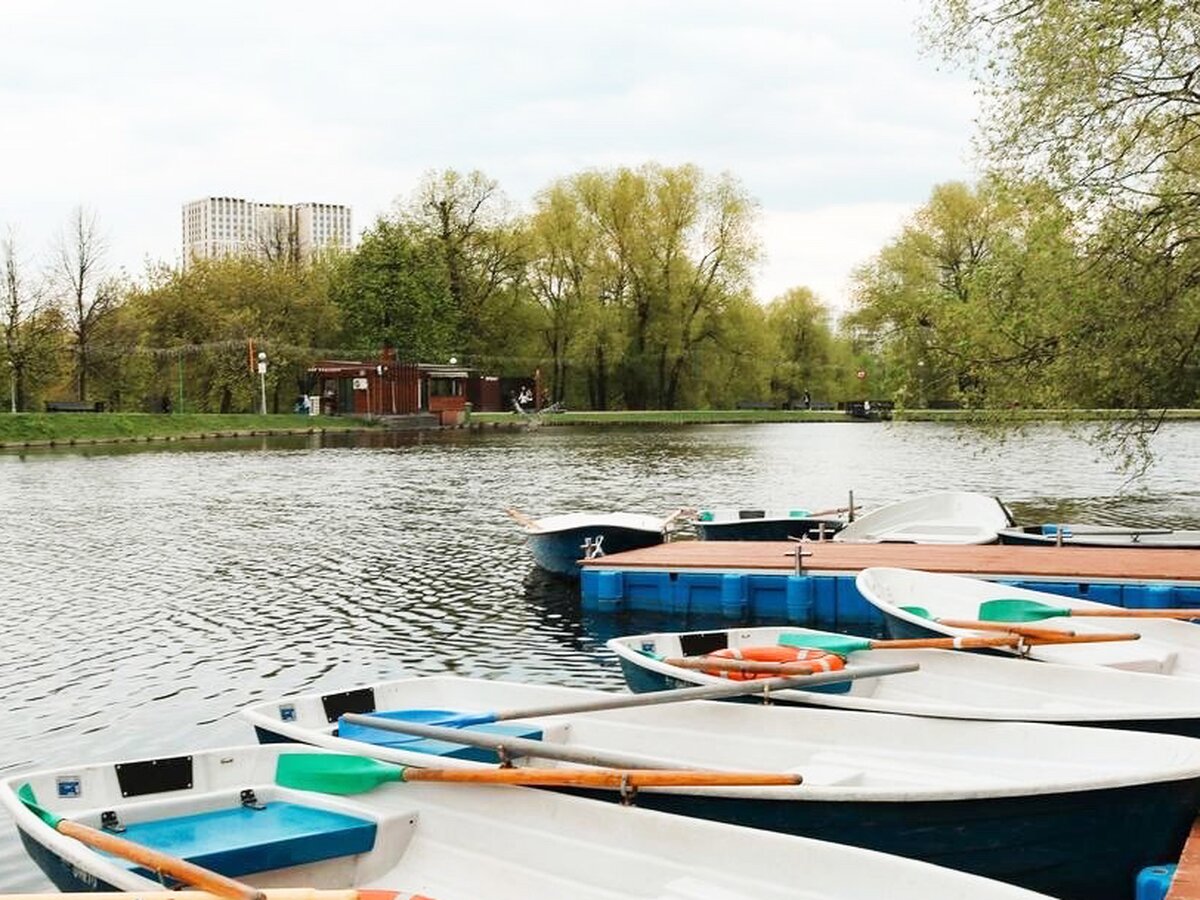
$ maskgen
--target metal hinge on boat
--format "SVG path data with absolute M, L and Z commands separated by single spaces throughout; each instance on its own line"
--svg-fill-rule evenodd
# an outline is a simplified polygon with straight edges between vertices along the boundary
M 120 823 L 116 812 L 112 810 L 107 810 L 102 812 L 100 818 L 102 830 L 114 833 L 120 833 L 125 831 L 125 827 Z
M 243 789 L 240 793 L 240 801 L 242 806 L 248 808 L 258 810 L 262 810 L 266 808 L 265 804 L 259 802 L 253 789 Z
M 628 774 L 622 775 L 619 789 L 620 803 L 623 806 L 632 806 L 636 805 L 637 787 L 629 783 Z

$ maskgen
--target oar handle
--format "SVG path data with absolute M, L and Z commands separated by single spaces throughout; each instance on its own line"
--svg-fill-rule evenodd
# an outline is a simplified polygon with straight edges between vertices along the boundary
M 1200 619 L 1200 609 L 1169 608 L 1157 609 L 1127 609 L 1115 607 L 1111 610 L 1099 610 L 1087 609 L 1083 610 L 1074 608 L 1070 609 L 1070 617 L 1110 617 L 1133 618 L 1193 618 Z
M 1048 638 L 1037 638 L 1031 637 L 1024 639 L 1027 644 L 1035 646 L 1058 644 L 1127 641 L 1138 640 L 1142 636 L 1138 633 L 1092 633 L 1086 634 L 1064 635 L 1060 637 Z
M 1012 634 L 992 637 L 973 637 L 969 636 L 957 637 L 902 639 L 872 641 L 870 650 L 903 649 L 972 649 L 1002 646 L 1015 646 L 1021 642 L 1023 635 Z
M 802 783 L 802 776 L 794 773 L 679 770 L 564 769 L 552 768 L 519 768 L 460 769 L 412 768 L 405 769 L 404 780 L 450 783 L 522 785 L 527 786 L 574 786 L 618 789 L 634 787 L 690 786 L 750 786 L 793 785 Z
M 254 887 L 181 859 L 72 820 L 62 819 L 56 823 L 56 830 L 85 844 L 131 861 L 217 896 L 231 900 L 265 900 L 263 893 Z
M 807 518 L 817 518 L 826 516 L 837 515 L 841 513 L 853 511 L 861 507 L 854 507 L 843 506 L 820 510 L 808 513 Z
M 189 890 L 179 891 L 151 891 L 123 892 L 119 891 L 85 892 L 1 894 L 0 900 L 218 900 L 219 895 L 206 891 Z M 381 890 L 290 888 L 274 888 L 261 891 L 267 900 L 432 900 L 421 895 Z
M 705 670 L 776 674 L 781 675 L 810 675 L 824 670 L 809 663 L 801 662 L 779 662 L 743 660 L 722 657 L 703 656 L 699 657 L 689 657 L 667 658 L 662 661 L 667 665 L 690 670 Z
M 1056 639 L 1062 636 L 1075 634 L 1074 630 L 1029 627 L 1013 623 L 1003 623 L 990 621 L 949 619 L 937 618 L 937 623 L 954 628 L 991 631 L 1002 631 L 1023 636 L 1029 638 L 1037 638 Z

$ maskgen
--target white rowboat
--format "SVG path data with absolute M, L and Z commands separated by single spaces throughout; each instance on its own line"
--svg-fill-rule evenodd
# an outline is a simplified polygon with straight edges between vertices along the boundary
M 1005 722 L 976 722 L 705 701 L 501 721 L 487 710 L 577 703 L 612 695 L 579 689 L 446 677 L 408 679 L 257 704 L 241 711 L 263 741 L 289 740 L 367 754 L 399 764 L 477 767 L 496 758 L 490 750 L 453 743 L 448 736 L 418 738 L 390 731 L 465 713 L 484 713 L 475 738 L 492 747 L 515 735 L 557 747 L 637 755 L 663 767 L 797 771 L 805 781 L 793 787 L 645 788 L 637 793 L 640 806 L 861 846 L 1000 879 L 1062 898 L 1124 899 L 1139 868 L 1177 857 L 1200 803 L 1200 742 L 1171 735 Z M 517 765 L 555 765 L 523 747 Z M 387 728 L 364 724 L 363 717 L 341 714 L 372 712 L 384 717 Z
M 39 804 L 58 816 L 99 827 L 105 812 L 124 827 L 123 837 L 202 864 L 258 888 L 293 887 L 383 889 L 433 900 L 637 900 L 874 900 L 885 895 L 896 900 L 1035 900 L 1040 895 L 933 866 L 846 847 L 517 787 L 391 782 L 348 797 L 281 786 L 276 777 L 277 757 L 313 749 L 276 745 L 201 751 L 165 760 L 80 765 L 11 777 L 0 784 L 0 800 L 15 820 L 27 850 L 60 889 L 152 892 L 162 887 L 153 874 L 95 850 L 53 829 L 18 800 L 17 788 L 29 783 Z M 132 772 L 140 780 L 134 795 L 125 796 Z
M 895 638 L 976 634 L 973 630 L 948 626 L 936 620 L 978 620 L 982 602 L 1010 598 L 1061 608 L 1119 612 L 1117 607 L 1071 597 L 1013 587 L 997 582 L 897 568 L 875 567 L 860 571 L 856 581 L 859 592 L 883 613 L 888 633 Z M 1200 628 L 1183 620 L 1090 616 L 1049 618 L 1029 624 L 1048 630 L 1074 631 L 1079 634 L 1110 632 L 1136 632 L 1142 636 L 1136 641 L 1083 644 L 1034 646 L 1028 649 L 1029 659 L 1071 665 L 1102 666 L 1187 679 L 1200 679 Z
M 848 543 L 870 543 L 893 542 L 947 544 L 984 544 L 996 542 L 999 530 L 1013 525 L 1011 519 L 1002 504 L 995 498 L 972 492 L 945 492 L 925 495 L 885 506 L 867 513 L 856 519 L 836 534 L 832 540 Z
M 1116 727 L 1200 737 L 1200 693 L 1188 680 L 1129 672 L 1103 667 L 1036 663 L 980 653 L 935 649 L 864 649 L 847 654 L 847 670 L 866 665 L 918 663 L 918 671 L 879 678 L 866 678 L 817 691 L 791 690 L 773 692 L 774 702 L 839 709 L 946 718 L 1035 722 Z M 680 633 L 653 633 L 609 639 L 606 646 L 618 656 L 629 687 L 636 692 L 728 683 L 722 676 L 669 664 L 666 659 L 704 655 L 720 649 L 780 646 L 804 646 L 804 636 L 846 637 L 793 626 L 777 626 Z

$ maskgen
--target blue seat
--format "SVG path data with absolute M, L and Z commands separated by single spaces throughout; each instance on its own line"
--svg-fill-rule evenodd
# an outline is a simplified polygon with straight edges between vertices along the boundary
M 435 756 L 489 763 L 499 762 L 496 752 L 489 749 L 399 733 L 339 720 L 337 733 L 339 737 L 383 747 L 388 747 Z M 544 734 L 538 726 L 519 722 L 497 722 L 472 725 L 462 729 L 473 733 L 541 740 Z M 417 710 L 379 711 L 370 714 L 375 717 L 414 721 L 435 724 L 454 716 L 455 711 L 445 710 Z
M 262 810 L 242 806 L 127 825 L 121 837 L 232 877 L 311 863 L 371 851 L 375 842 L 376 823 L 367 819 L 281 801 L 267 803 Z M 125 862 L 128 869 L 152 875 L 135 863 Z

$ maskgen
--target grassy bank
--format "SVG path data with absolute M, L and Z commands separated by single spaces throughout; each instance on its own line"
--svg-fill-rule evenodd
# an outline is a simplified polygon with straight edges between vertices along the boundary
M 647 425 L 748 424 L 787 422 L 835 422 L 862 421 L 850 418 L 844 411 L 828 410 L 815 411 L 773 409 L 737 410 L 714 410 L 569 412 L 520 417 L 512 413 L 472 413 L 471 422 L 477 425 L 508 424 L 534 418 L 543 426 L 592 425 L 626 426 Z M 1114 410 L 1043 410 L 1025 409 L 978 412 L 970 410 L 935 410 L 914 409 L 894 411 L 894 421 L 925 422 L 985 423 L 1047 421 L 1118 421 L 1137 417 L 1136 411 Z M 1166 418 L 1172 420 L 1200 420 L 1200 409 L 1167 410 Z
M 0 415 L 0 446 L 20 446 L 95 441 L 125 441 L 247 435 L 253 433 L 307 432 L 311 430 L 356 430 L 375 426 L 366 420 L 348 417 L 312 417 L 300 415 L 211 414 L 67 413 L 18 413 Z

